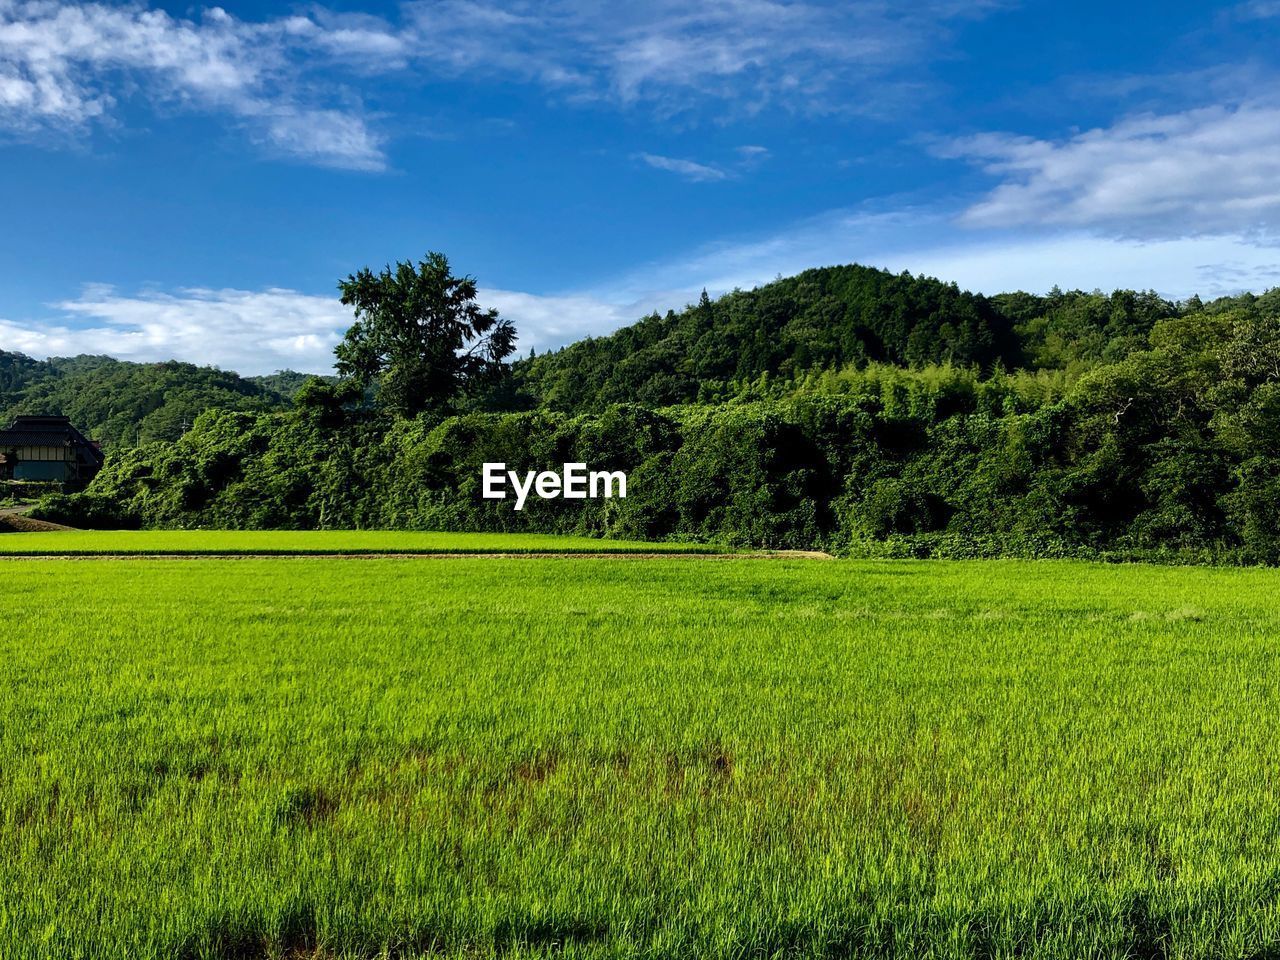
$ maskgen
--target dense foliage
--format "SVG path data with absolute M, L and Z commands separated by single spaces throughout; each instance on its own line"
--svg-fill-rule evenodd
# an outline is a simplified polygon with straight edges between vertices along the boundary
M 308 381 L 318 378 L 314 375 L 291 370 L 281 370 L 270 374 L 245 377 L 245 380 L 262 388 L 270 393 L 285 399 L 293 398 Z M 322 381 L 330 382 L 335 381 L 335 377 L 319 377 Z
M 24 355 L 0 350 L 0 397 L 13 395 L 35 381 L 52 374 L 52 368 L 49 363 L 38 361 Z
M 749 291 L 736 291 L 714 302 L 704 295 L 698 305 L 661 317 L 655 314 L 608 337 L 590 338 L 551 354 L 530 358 L 516 365 L 516 378 L 525 403 L 572 411 L 598 410 L 612 403 L 633 401 L 652 406 L 725 400 L 762 377 L 792 379 L 813 371 L 862 366 L 871 361 L 911 367 L 945 363 L 984 370 L 1026 368 L 1074 369 L 1096 361 L 1119 359 L 1141 345 L 1154 322 L 1177 314 L 1179 307 L 1152 294 L 1122 291 L 1112 294 L 1054 291 L 1044 298 L 1020 293 L 986 299 L 937 280 L 852 265 L 811 270 Z
M 203 414 L 183 438 L 118 452 L 86 495 L 49 501 L 44 516 L 85 526 L 279 528 L 389 528 L 545 532 L 880 553 L 964 555 L 1073 554 L 1280 562 L 1280 293 L 1176 304 L 1142 293 L 971 296 L 939 283 L 858 268 L 835 268 L 732 295 L 519 364 L 503 395 L 527 409 L 404 417 L 374 408 L 350 389 L 314 380 L 287 413 L 219 410 Z M 630 475 L 626 500 L 531 500 L 524 510 L 480 498 L 481 464 L 497 460 L 523 472 L 577 461 Z
M 0 426 L 19 414 L 66 415 L 86 434 L 102 441 L 107 449 L 150 441 L 177 439 L 205 410 L 220 409 L 263 412 L 286 408 L 289 394 L 283 395 L 267 384 L 243 378 L 232 372 L 173 361 L 161 363 L 133 363 L 102 356 L 83 356 L 37 361 L 19 354 L 0 352 Z
M 374 403 L 388 412 L 404 416 L 452 410 L 457 402 L 494 386 L 510 372 L 506 360 L 514 350 L 515 327 L 495 311 L 478 305 L 475 278 L 454 276 L 445 255 L 433 252 L 420 262 L 402 261 L 376 274 L 366 268 L 340 282 L 341 302 L 353 309 L 357 318 L 335 350 L 337 373 L 360 394 L 374 387 Z

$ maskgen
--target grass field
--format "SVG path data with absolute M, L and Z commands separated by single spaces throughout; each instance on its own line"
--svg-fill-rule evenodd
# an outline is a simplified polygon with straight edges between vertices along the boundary
M 635 553 L 677 553 L 700 554 L 725 552 L 722 546 L 687 543 L 657 543 L 532 534 L 451 533 L 393 531 L 72 531 L 50 533 L 7 533 L 0 536 L 0 556 L 87 555 L 323 555 L 450 554 Z
M 565 956 L 574 957 L 1280 957 L 1280 571 L 1003 563 L 400 558 L 369 560 L 6 561 L 0 569 L 0 958 Z

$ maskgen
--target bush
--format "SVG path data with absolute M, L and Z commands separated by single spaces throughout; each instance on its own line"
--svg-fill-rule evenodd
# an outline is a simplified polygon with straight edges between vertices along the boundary
M 0 480 L 0 502 L 8 500 L 36 500 L 54 494 L 63 492 L 63 484 L 53 481 Z

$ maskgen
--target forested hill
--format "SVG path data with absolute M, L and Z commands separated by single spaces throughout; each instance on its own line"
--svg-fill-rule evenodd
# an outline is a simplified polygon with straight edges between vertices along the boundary
M 524 404 L 568 411 L 598 410 L 618 402 L 637 402 L 650 407 L 728 399 L 764 375 L 787 380 L 817 370 L 859 366 L 874 360 L 905 367 L 948 362 L 961 366 L 1020 368 L 1062 368 L 1118 359 L 1143 346 L 1154 322 L 1179 314 L 1179 306 L 1152 293 L 1121 291 L 1111 294 L 1055 291 L 1046 296 L 1018 293 L 984 297 L 936 279 L 854 265 L 812 269 L 749 291 L 735 291 L 714 301 L 707 297 L 678 313 L 654 314 L 607 337 L 589 338 L 555 352 L 516 363 L 516 383 Z
M 610 335 L 586 339 L 554 352 L 516 362 L 512 379 L 492 395 L 462 405 L 462 409 L 540 409 L 571 413 L 603 411 L 614 403 L 637 403 L 651 408 L 779 395 L 794 383 L 800 390 L 818 374 L 862 368 L 869 362 L 908 368 L 944 363 L 989 374 L 999 370 L 1062 371 L 1075 375 L 1147 348 L 1151 328 L 1161 320 L 1205 310 L 1222 310 L 1249 300 L 1268 313 L 1280 308 L 1280 292 L 1203 304 L 1197 298 L 1178 305 L 1151 292 L 1119 291 L 1109 294 L 1054 290 L 1045 295 L 1014 293 L 982 296 L 936 279 L 856 265 L 816 268 L 748 291 L 738 290 L 664 315 L 650 315 Z M 207 408 L 263 413 L 285 409 L 308 377 L 290 370 L 255 378 L 179 362 L 137 364 L 94 355 L 38 361 L 0 349 L 0 421 L 22 413 L 68 414 L 82 429 L 110 445 L 174 439 Z
M 0 397 L 10 397 L 35 381 L 50 375 L 52 371 L 50 364 L 36 360 L 21 354 L 0 350 Z
M 856 267 L 822 269 L 690 307 L 516 365 L 515 375 L 462 377 L 455 397 L 408 413 L 400 409 L 419 369 L 415 352 L 374 379 L 308 385 L 285 412 L 281 395 L 235 375 L 177 364 L 137 366 L 92 357 L 47 363 L 7 356 L 0 373 L 28 410 L 63 410 L 93 431 L 142 416 L 143 438 L 170 442 L 118 445 L 87 491 L 45 499 L 38 517 L 79 527 L 356 528 L 535 531 L 907 555 L 1097 556 L 1280 564 L 1280 292 L 1176 303 L 1141 292 L 974 295 L 935 280 Z M 536 500 L 520 510 L 479 495 L 483 463 L 553 470 L 570 461 L 628 473 L 626 500 Z M 459 283 L 435 259 L 386 279 L 393 297 L 437 303 Z M 399 391 L 391 405 L 377 388 L 389 382 Z
M 297 375 L 278 374 L 259 383 L 234 373 L 175 361 L 149 364 L 126 362 L 102 356 L 81 356 L 38 361 L 20 354 L 0 351 L 0 423 L 20 414 L 57 414 L 69 416 L 80 429 L 109 446 L 176 438 L 204 411 L 215 408 L 251 412 L 266 412 L 287 408 L 288 398 L 272 388 L 273 379 L 290 386 Z

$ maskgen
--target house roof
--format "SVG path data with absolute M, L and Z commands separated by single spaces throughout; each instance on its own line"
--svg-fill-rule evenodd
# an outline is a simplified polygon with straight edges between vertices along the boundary
M 0 445 L 9 446 L 69 446 L 75 442 L 68 434 L 49 431 L 45 432 L 29 431 L 16 431 L 11 429 L 0 432 Z
M 101 452 L 75 428 L 66 416 L 18 416 L 6 429 L 0 430 L 0 447 L 32 446 L 37 447 L 76 447 L 79 452 L 91 459 L 101 461 Z

